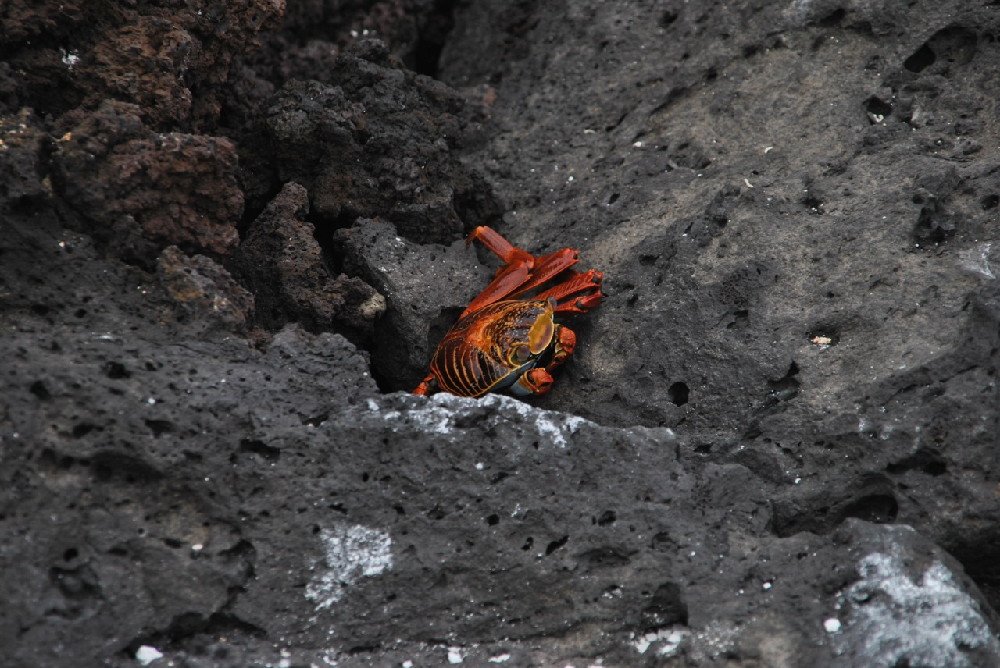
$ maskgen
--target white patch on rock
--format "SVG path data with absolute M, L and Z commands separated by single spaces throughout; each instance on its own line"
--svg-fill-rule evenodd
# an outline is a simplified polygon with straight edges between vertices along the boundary
M 645 654 L 651 646 L 656 646 L 655 654 L 664 657 L 669 656 L 675 653 L 684 639 L 688 636 L 689 632 L 685 627 L 674 627 L 664 628 L 644 634 L 633 641 L 633 647 L 641 654 Z
M 869 665 L 912 665 L 972 667 L 985 657 L 1000 658 L 1000 642 L 994 637 L 975 600 L 956 583 L 953 573 L 939 561 L 932 562 L 916 580 L 912 579 L 897 548 L 888 553 L 874 552 L 864 557 L 856 567 L 861 578 L 838 596 L 838 603 L 847 609 L 848 615 L 832 638 L 839 653 L 864 658 Z
M 969 271 L 980 274 L 991 279 L 995 279 L 996 277 L 991 265 L 989 256 L 992 245 L 991 241 L 978 244 L 972 248 L 960 250 L 958 254 L 960 266 Z
M 137 650 L 135 654 L 135 658 L 141 665 L 145 666 L 164 656 L 157 648 L 147 645 L 142 645 Z
M 324 562 L 325 568 L 306 585 L 305 597 L 314 602 L 317 610 L 329 608 L 343 597 L 346 589 L 361 578 L 374 576 L 392 568 L 393 562 L 391 538 L 387 532 L 359 525 L 341 523 L 329 528 L 322 528 L 319 535 L 325 550 Z
M 506 418 L 515 417 L 521 422 L 530 426 L 547 442 L 564 449 L 571 438 L 582 426 L 594 424 L 578 416 L 540 409 L 508 396 L 499 394 L 488 394 L 480 398 L 461 397 L 441 392 L 428 397 L 426 401 L 417 407 L 400 409 L 383 407 L 379 402 L 369 399 L 366 403 L 367 410 L 372 413 L 378 413 L 382 419 L 401 422 L 422 432 L 443 435 L 457 435 L 462 431 L 455 423 L 460 423 L 476 412 L 481 414 L 483 408 L 491 409 L 498 415 Z
M 721 620 L 713 620 L 703 628 L 694 633 L 692 638 L 693 650 L 695 657 L 702 656 L 706 659 L 719 657 L 733 651 L 740 636 L 740 632 L 732 622 Z
M 591 423 L 584 418 L 555 411 L 549 411 L 536 408 L 511 397 L 494 394 L 483 398 L 484 405 L 493 405 L 500 409 L 512 410 L 516 413 L 526 422 L 534 425 L 540 436 L 547 438 L 550 442 L 560 448 L 566 448 L 569 437 L 578 432 L 582 425 Z

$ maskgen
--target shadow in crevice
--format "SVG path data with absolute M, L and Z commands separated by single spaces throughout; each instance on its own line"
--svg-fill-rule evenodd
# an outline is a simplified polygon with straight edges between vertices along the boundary
M 836 496 L 834 492 L 824 490 L 808 498 L 788 498 L 776 500 L 773 504 L 771 531 L 779 537 L 788 537 L 801 532 L 809 532 L 822 535 L 829 533 L 848 518 L 855 518 L 878 524 L 892 524 L 898 515 L 899 506 L 890 481 L 882 476 L 875 476 Z

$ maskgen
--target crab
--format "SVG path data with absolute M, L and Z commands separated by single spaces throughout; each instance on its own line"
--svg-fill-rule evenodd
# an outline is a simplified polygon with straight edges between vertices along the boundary
M 467 243 L 478 240 L 504 262 L 488 286 L 474 298 L 439 344 L 431 360 L 429 373 L 412 392 L 421 396 L 441 391 L 464 397 L 478 397 L 493 391 L 506 391 L 516 396 L 544 395 L 552 388 L 554 370 L 563 364 L 574 351 L 576 344 L 575 332 L 555 321 L 559 314 L 584 313 L 601 303 L 603 273 L 593 270 L 578 272 L 571 268 L 580 260 L 578 251 L 568 248 L 537 257 L 513 245 L 491 228 L 480 225 L 468 236 Z

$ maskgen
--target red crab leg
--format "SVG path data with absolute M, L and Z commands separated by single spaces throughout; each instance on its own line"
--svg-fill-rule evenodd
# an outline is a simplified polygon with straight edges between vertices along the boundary
M 412 394 L 421 395 L 428 395 L 431 391 L 431 384 L 435 379 L 435 375 L 432 373 L 422 380 L 417 387 L 412 392 Z
M 527 291 L 544 283 L 574 264 L 578 261 L 578 252 L 568 248 L 537 258 L 526 251 L 511 244 L 499 234 L 487 226 L 479 226 L 467 238 L 467 244 L 477 239 L 500 258 L 504 264 L 497 272 L 493 280 L 469 305 L 462 315 L 469 313 L 506 297 Z
M 467 238 L 466 243 L 471 244 L 473 240 L 477 239 L 502 260 L 504 265 L 500 267 L 491 283 L 472 301 L 461 315 L 463 316 L 482 307 L 504 298 L 528 280 L 535 263 L 535 256 L 511 244 L 488 226 L 478 226 Z
M 584 312 L 595 307 L 601 302 L 603 295 L 600 288 L 603 278 L 602 272 L 591 270 L 582 273 L 574 272 L 572 277 L 537 295 L 536 299 L 554 298 L 559 302 L 554 311 L 559 312 Z

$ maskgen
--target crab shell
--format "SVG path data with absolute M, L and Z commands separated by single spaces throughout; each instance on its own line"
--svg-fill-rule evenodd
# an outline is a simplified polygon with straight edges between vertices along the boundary
M 440 389 L 459 396 L 478 397 L 488 392 L 507 389 L 516 394 L 518 386 L 514 384 L 525 373 L 536 366 L 547 352 L 554 347 L 558 325 L 554 322 L 555 298 L 534 300 L 504 300 L 489 304 L 460 318 L 447 333 L 437 349 L 431 362 L 430 370 Z

